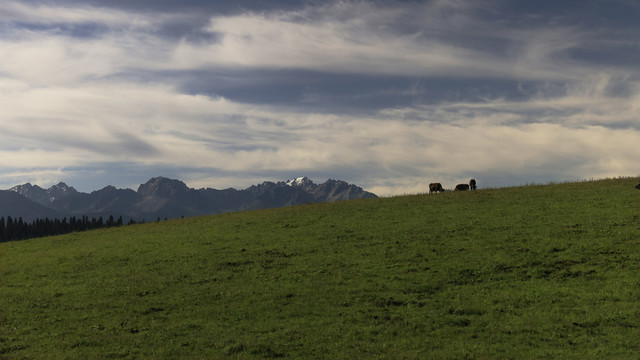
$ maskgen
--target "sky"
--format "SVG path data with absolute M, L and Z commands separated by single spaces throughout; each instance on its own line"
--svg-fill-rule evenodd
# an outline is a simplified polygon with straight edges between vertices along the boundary
M 640 2 L 629 0 L 531 1 L 477 0 L 378 1 L 224 0 L 1 0 L 0 5 L 0 189 L 28 182 L 46 187 L 62 181 L 86 193 L 108 185 L 134 189 L 156 175 L 179 179 L 194 188 L 241 189 L 267 181 L 281 181 L 306 175 L 319 184 L 328 179 L 346 180 L 382 196 L 423 193 L 431 182 L 441 182 L 446 189 L 475 178 L 480 188 L 640 175 Z

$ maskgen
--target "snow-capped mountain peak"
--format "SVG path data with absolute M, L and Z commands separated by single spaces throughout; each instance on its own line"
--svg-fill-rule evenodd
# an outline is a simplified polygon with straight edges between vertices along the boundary
M 59 183 L 47 189 L 43 189 L 37 185 L 31 185 L 29 182 L 23 185 L 19 185 L 12 188 L 9 190 L 16 192 L 41 205 L 48 205 L 54 201 L 77 193 L 77 192 L 74 188 L 69 186 L 62 182 Z
M 286 181 L 286 184 L 290 186 L 301 186 L 310 185 L 314 183 L 307 177 L 297 177 L 299 178 L 291 179 Z

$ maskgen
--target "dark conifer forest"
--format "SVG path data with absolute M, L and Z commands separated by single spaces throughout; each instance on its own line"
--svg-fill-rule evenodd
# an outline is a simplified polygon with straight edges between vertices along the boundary
M 90 218 L 86 216 L 78 217 L 73 216 L 68 218 L 58 219 L 51 219 L 47 218 L 41 219 L 36 219 L 31 222 L 25 222 L 22 218 L 14 219 L 9 215 L 5 220 L 4 216 L 0 218 L 0 242 L 3 242 L 58 235 L 102 228 L 106 228 L 120 226 L 124 225 L 121 215 L 117 220 L 112 215 L 105 221 L 102 217 L 96 218 Z M 135 220 L 131 220 L 126 224 L 134 224 Z

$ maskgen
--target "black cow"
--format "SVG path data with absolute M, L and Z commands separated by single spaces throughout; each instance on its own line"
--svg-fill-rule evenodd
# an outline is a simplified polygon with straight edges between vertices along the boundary
M 470 186 L 469 184 L 459 184 L 455 187 L 454 191 L 465 191 L 469 190 Z
M 444 192 L 444 190 L 441 184 L 442 183 L 430 183 L 429 186 L 429 192 L 430 194 L 434 192 Z
M 476 185 L 476 180 L 474 179 L 470 179 L 469 184 L 470 190 L 476 190 L 477 186 Z
M 640 189 L 640 181 L 635 187 L 635 189 Z

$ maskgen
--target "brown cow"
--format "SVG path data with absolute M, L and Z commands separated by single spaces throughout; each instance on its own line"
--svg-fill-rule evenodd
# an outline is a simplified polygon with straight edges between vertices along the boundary
M 442 183 L 430 183 L 429 186 L 429 192 L 430 194 L 434 192 L 444 192 L 444 190 L 441 184 Z
M 469 184 L 459 184 L 455 187 L 454 191 L 465 191 L 469 190 L 470 186 Z
M 476 185 L 476 180 L 474 179 L 470 179 L 469 184 L 470 190 L 476 190 L 477 186 Z

